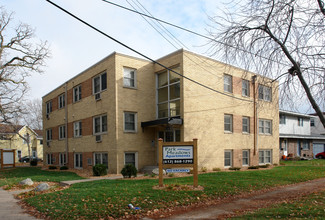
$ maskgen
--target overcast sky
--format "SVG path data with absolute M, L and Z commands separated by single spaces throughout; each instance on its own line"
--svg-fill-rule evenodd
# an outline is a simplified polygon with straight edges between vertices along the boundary
M 98 33 L 61 11 L 44 0 L 5 0 L 0 3 L 9 12 L 15 12 L 15 21 L 21 21 L 35 28 L 37 38 L 49 43 L 52 57 L 49 59 L 42 75 L 35 74 L 27 80 L 31 88 L 28 99 L 40 98 L 74 76 L 78 74 L 114 51 L 134 56 L 138 56 L 129 50 Z M 152 58 L 157 59 L 183 47 L 174 43 L 176 48 L 167 41 L 156 31 L 139 15 L 119 8 L 106 3 L 101 0 L 52 0 L 52 1 L 111 36 Z M 212 16 L 216 14 L 222 6 L 221 1 L 209 0 L 115 0 L 111 1 L 130 8 L 129 3 L 135 3 L 140 2 L 153 16 L 169 22 L 200 33 L 206 35 L 209 22 L 208 15 Z M 208 48 L 207 40 L 169 26 L 164 26 L 185 45 L 188 50 L 205 55 Z

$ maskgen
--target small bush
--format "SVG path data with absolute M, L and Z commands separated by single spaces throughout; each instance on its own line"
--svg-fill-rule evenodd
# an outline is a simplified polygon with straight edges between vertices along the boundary
M 233 170 L 238 171 L 242 168 L 238 167 L 230 167 L 229 170 Z
M 132 176 L 136 177 L 137 175 L 137 170 L 135 166 L 131 164 L 127 164 L 127 166 L 126 164 L 122 170 L 121 171 L 121 175 L 122 173 L 123 177 L 127 177 L 131 178 L 131 176 Z
M 157 175 L 153 173 L 152 172 L 151 177 L 155 177 Z
M 207 172 L 207 168 L 205 167 L 201 167 L 201 172 Z
M 58 168 L 55 166 L 49 166 L 49 170 L 53 170 Z
M 221 171 L 221 169 L 219 168 L 213 168 L 213 171 L 218 172 L 216 171 Z
M 274 166 L 278 166 L 278 164 L 276 163 L 274 164 L 272 165 Z
M 60 170 L 68 170 L 68 167 L 67 166 L 64 166 L 60 167 Z
M 169 172 L 168 177 L 174 177 L 174 173 L 170 173 Z
M 30 165 L 33 166 L 37 166 L 38 161 L 36 160 L 38 159 L 34 159 L 30 161 Z
M 259 165 L 259 168 L 266 168 L 270 167 L 270 164 L 267 164 L 263 165 Z
M 259 166 L 249 166 L 248 169 L 259 169 Z
M 107 169 L 106 165 L 102 164 L 97 164 L 93 166 L 93 175 L 96 176 L 102 176 L 107 175 Z

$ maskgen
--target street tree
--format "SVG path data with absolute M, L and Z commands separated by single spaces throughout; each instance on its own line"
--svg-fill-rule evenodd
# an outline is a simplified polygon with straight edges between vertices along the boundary
M 34 99 L 32 100 L 28 100 L 24 102 L 24 113 L 26 114 L 22 114 L 22 118 L 21 123 L 23 123 L 33 129 L 40 130 L 42 130 L 42 123 L 43 125 L 42 118 L 42 100 L 40 99 Z
M 301 100 L 306 100 L 306 96 L 325 128 L 325 120 L 321 110 L 320 106 L 325 104 L 325 12 L 323 0 L 248 0 L 246 1 L 233 1 L 228 4 L 233 8 L 221 15 L 211 17 L 213 24 L 209 30 L 210 34 L 215 40 L 211 41 L 212 49 L 217 54 L 221 53 L 226 62 L 230 62 L 243 67 L 249 70 L 255 71 L 264 76 L 279 80 L 280 84 L 280 105 L 293 106 Z
M 47 42 L 37 42 L 34 36 L 34 30 L 28 25 L 21 22 L 15 22 L 14 20 L 13 13 L 9 13 L 2 7 L 0 7 L 0 122 L 9 124 L 13 122 L 16 117 L 24 112 L 24 105 L 22 105 L 28 89 L 28 85 L 26 81 L 27 77 L 34 73 L 41 73 L 46 60 L 49 56 L 49 51 Z

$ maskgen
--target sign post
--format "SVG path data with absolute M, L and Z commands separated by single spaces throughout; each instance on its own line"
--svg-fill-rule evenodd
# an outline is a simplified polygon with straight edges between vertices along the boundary
M 161 139 L 159 139 L 159 186 L 162 187 L 163 185 L 163 168 L 178 168 L 176 169 L 167 169 L 171 172 L 187 172 L 189 169 L 181 169 L 187 167 L 193 168 L 193 183 L 194 187 L 198 187 L 198 176 L 197 145 L 197 139 L 195 139 L 191 142 L 165 142 Z

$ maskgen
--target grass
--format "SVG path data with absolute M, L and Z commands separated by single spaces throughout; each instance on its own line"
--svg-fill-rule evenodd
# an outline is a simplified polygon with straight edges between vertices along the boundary
M 83 219 L 95 219 L 112 217 L 117 218 L 132 214 L 143 214 L 155 209 L 164 209 L 176 206 L 188 205 L 196 202 L 226 197 L 232 195 L 283 185 L 296 183 L 318 178 L 325 177 L 325 160 L 318 160 L 319 165 L 316 165 L 314 161 L 305 161 L 285 162 L 287 166 L 281 166 L 268 170 L 259 170 L 240 172 L 226 172 L 208 173 L 199 175 L 199 185 L 204 186 L 204 191 L 172 191 L 155 190 L 151 188 L 159 183 L 157 179 L 129 180 L 106 180 L 75 184 L 71 187 L 63 191 L 38 195 L 32 198 L 25 199 L 26 202 L 37 208 L 38 211 L 45 213 L 52 219 L 68 219 L 72 218 Z M 194 183 L 192 177 L 167 179 L 163 182 L 168 185 L 190 185 Z M 141 207 L 139 211 L 129 209 L 127 205 L 131 203 L 137 207 Z
M 20 167 L 22 168 L 18 168 L 4 169 L 0 171 L 0 186 L 9 185 L 14 185 L 27 178 L 31 178 L 33 182 L 34 181 L 38 181 L 36 182 L 43 181 L 58 182 L 71 180 L 82 179 L 82 177 L 81 177 L 76 174 L 72 172 L 65 172 L 51 171 L 41 170 L 41 168 L 37 167 Z
M 240 216 L 233 219 L 324 219 L 325 213 L 325 191 L 315 193 L 304 197 L 297 200 L 279 204 L 267 208 L 259 209 L 258 211 Z

